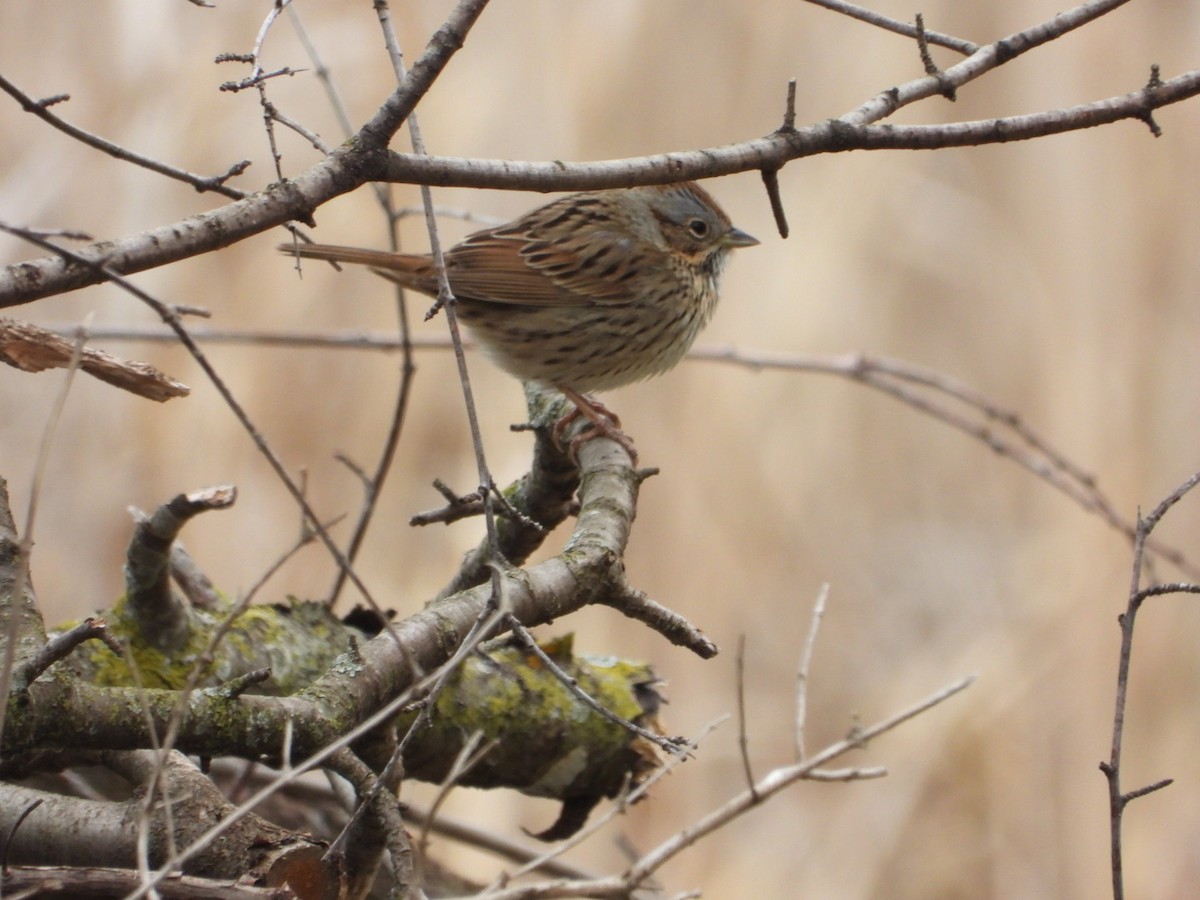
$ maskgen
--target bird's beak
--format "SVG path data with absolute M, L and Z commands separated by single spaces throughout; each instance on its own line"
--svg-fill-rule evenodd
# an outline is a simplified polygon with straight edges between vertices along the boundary
M 729 231 L 722 237 L 721 244 L 728 249 L 754 246 L 760 243 L 757 239 L 745 232 L 735 227 L 731 227 Z

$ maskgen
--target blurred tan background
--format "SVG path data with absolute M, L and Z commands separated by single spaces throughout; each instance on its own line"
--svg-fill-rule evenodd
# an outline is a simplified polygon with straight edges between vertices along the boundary
M 886 765 L 890 777 L 862 784 L 802 784 L 688 852 L 661 873 L 666 888 L 718 898 L 1095 898 L 1108 893 L 1107 799 L 1098 761 L 1108 756 L 1118 638 L 1130 567 L 1128 544 L 1099 520 L 988 449 L 879 394 L 835 379 L 691 362 L 663 378 L 610 395 L 648 463 L 664 470 L 645 487 L 627 567 L 634 582 L 705 628 L 725 652 L 703 663 L 606 609 L 562 621 L 585 650 L 652 659 L 669 686 L 668 728 L 688 734 L 735 706 L 734 647 L 746 635 L 750 744 L 757 773 L 790 760 L 794 674 L 813 599 L 823 581 L 833 586 L 811 676 L 809 748 L 819 747 L 970 672 L 981 677 L 968 692 L 853 756 L 852 763 Z M 701 341 L 748 350 L 884 354 L 946 372 L 1013 409 L 1098 480 L 1125 516 L 1151 507 L 1200 465 L 1200 306 L 1197 302 L 1200 103 L 1160 111 L 1161 140 L 1134 122 L 1023 144 L 931 153 L 855 153 L 798 161 L 780 176 L 793 236 L 779 240 L 756 173 L 708 183 L 736 223 L 764 241 L 732 260 L 718 317 Z M 717 145 L 768 133 L 780 123 L 787 78 L 797 77 L 800 124 L 838 115 L 922 70 L 910 42 L 793 0 L 578 0 L 493 3 L 419 111 L 430 153 L 575 161 Z M 193 396 L 160 406 L 79 377 L 56 435 L 36 525 L 35 584 L 51 622 L 107 606 L 119 592 L 129 504 L 150 508 L 177 492 L 228 481 L 240 486 L 238 506 L 190 525 L 185 543 L 221 587 L 244 591 L 296 537 L 300 518 L 246 436 L 185 352 L 160 345 L 105 343 L 102 349 L 151 362 L 193 386 Z M 251 157 L 246 189 L 274 180 L 255 96 L 217 92 L 243 68 L 210 63 L 218 52 L 248 52 L 268 4 L 109 3 L 67 10 L 10 0 L 0 9 L 0 71 L 34 96 L 71 92 L 58 113 L 127 147 L 207 175 Z M 1126 788 L 1173 775 L 1177 784 L 1132 806 L 1126 819 L 1127 885 L 1132 897 L 1185 897 L 1200 878 L 1200 711 L 1195 706 L 1200 608 L 1189 598 L 1151 602 L 1140 620 L 1128 723 Z M 357 513 L 360 489 L 335 452 L 372 467 L 394 400 L 398 356 L 212 345 L 207 350 L 290 469 L 303 471 L 321 514 Z M 1042 111 L 1140 88 L 1156 61 L 1167 78 L 1197 65 L 1200 7 L 1132 5 L 965 88 L 956 105 L 937 98 L 905 111 L 899 121 L 934 123 Z M 450 356 L 423 351 L 403 445 L 359 570 L 378 596 L 406 614 L 433 594 L 480 532 L 479 522 L 412 531 L 408 516 L 438 504 L 432 478 L 471 490 L 474 468 Z M 0 101 L 0 219 L 115 238 L 213 207 L 220 200 L 97 154 Z M 368 274 L 308 267 L 302 281 L 273 249 L 280 231 L 134 279 L 167 302 L 208 307 L 216 327 L 318 332 L 394 328 L 388 288 Z M 618 826 L 643 851 L 743 788 L 735 726 L 727 724 Z M 369 2 L 298 5 L 358 124 L 387 96 L 390 74 Z M 24 514 L 39 438 L 62 376 L 0 369 L 0 468 Z M 523 414 L 519 386 L 477 357 L 471 361 L 491 463 L 502 484 L 523 471 L 528 440 L 507 430 Z M 1050 17 L 1061 5 L 1027 0 L 969 4 L 932 0 L 921 7 L 929 27 L 985 43 Z M 97 287 L 6 312 L 42 324 L 153 325 L 151 312 L 114 287 Z M 318 212 L 320 241 L 386 245 L 375 200 L 364 189 Z M 460 791 L 454 814 L 540 830 L 556 815 L 547 802 Z M 342 138 L 313 75 L 274 81 L 273 101 L 335 143 Z M 270 583 L 263 599 L 325 594 L 334 570 L 320 548 L 309 548 Z M 539 203 L 538 195 L 439 190 L 436 202 L 506 218 Z M 410 63 L 452 4 L 417 1 L 394 8 Z M 1198 497 L 1174 510 L 1161 532 L 1197 560 Z M 267 40 L 266 65 L 310 67 L 285 22 Z M 604 872 L 623 865 L 611 830 L 572 856 Z M 317 159 L 299 138 L 283 135 L 284 172 L 295 175 Z M 0 236 L 0 263 L 41 255 Z M 878 0 L 871 7 L 903 19 L 912 4 Z M 407 247 L 427 246 L 417 221 L 405 228 Z M 485 878 L 498 864 L 471 855 L 472 872 Z M 397 189 L 400 204 L 417 202 L 416 189 Z M 444 222 L 448 239 L 469 226 Z

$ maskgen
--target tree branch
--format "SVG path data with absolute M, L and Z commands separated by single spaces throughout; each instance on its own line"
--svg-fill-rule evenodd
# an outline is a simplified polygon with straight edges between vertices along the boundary
M 902 126 L 871 125 L 904 106 L 961 85 L 1116 8 L 1127 0 L 1092 1 L 982 48 L 955 66 L 887 90 L 845 115 L 799 129 L 781 129 L 764 137 L 716 148 L 584 163 L 526 162 L 396 154 L 386 150 L 387 142 L 450 59 L 486 0 L 463 0 L 402 84 L 354 138 L 297 178 L 216 210 L 137 235 L 84 247 L 80 255 L 122 273 L 140 271 L 220 248 L 292 220 L 311 221 L 312 213 L 327 201 L 373 180 L 432 185 L 539 191 L 597 189 L 708 178 L 752 170 L 779 169 L 789 161 L 818 154 L 863 149 L 934 149 L 1031 139 L 1133 118 L 1147 121 L 1154 110 L 1200 94 L 1200 71 L 1194 71 L 1128 94 L 1062 110 L 957 124 Z M 0 268 L 0 309 L 100 282 L 98 272 L 52 256 Z
M 379 177 L 386 164 L 387 143 L 443 70 L 486 5 L 488 0 L 462 0 L 435 35 L 405 80 L 351 142 L 338 148 L 327 158 L 294 181 L 277 184 L 218 209 L 114 241 L 100 241 L 80 249 L 79 256 L 119 273 L 138 272 L 225 247 L 270 228 L 291 221 L 311 222 L 312 212 L 323 203 Z M 13 306 L 103 281 L 96 269 L 55 256 L 0 268 L 0 307 Z

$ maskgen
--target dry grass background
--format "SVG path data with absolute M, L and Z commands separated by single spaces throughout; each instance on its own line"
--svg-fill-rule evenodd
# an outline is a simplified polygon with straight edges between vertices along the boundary
M 669 684 L 668 726 L 686 734 L 734 706 L 733 647 L 746 634 L 751 748 L 758 772 L 790 758 L 793 675 L 813 599 L 822 581 L 833 587 L 811 679 L 810 747 L 843 736 L 856 716 L 871 722 L 969 671 L 981 676 L 971 691 L 854 756 L 891 770 L 881 782 L 802 785 L 694 849 L 662 872 L 668 888 L 702 887 L 707 898 L 1095 898 L 1108 892 L 1107 807 L 1098 761 L 1107 756 L 1118 636 L 1115 620 L 1128 586 L 1128 545 L 1095 518 L 985 447 L 865 389 L 828 378 L 687 363 L 668 376 L 612 395 L 647 463 L 664 470 L 645 487 L 627 569 L 636 583 L 703 626 L 726 652 L 706 664 L 603 609 L 561 623 L 585 650 L 652 659 Z M 733 260 L 718 317 L 703 340 L 748 349 L 886 354 L 934 368 L 973 385 L 1020 414 L 1098 479 L 1124 513 L 1151 506 L 1200 465 L 1200 307 L 1197 303 L 1199 107 L 1195 101 L 1159 113 L 1163 139 L 1132 123 L 1023 144 L 931 153 L 861 153 L 802 160 L 781 173 L 794 236 L 778 239 L 756 174 L 710 184 L 736 222 L 764 240 Z M 826 119 L 921 71 L 910 43 L 794 0 L 513 1 L 493 4 L 420 110 L 431 153 L 536 159 L 597 159 L 732 142 L 775 129 L 789 76 L 799 79 L 799 122 Z M 182 490 L 231 481 L 242 489 L 237 507 L 190 526 L 185 543 L 223 588 L 244 590 L 296 536 L 299 517 L 247 439 L 185 353 L 161 346 L 110 344 L 104 349 L 150 361 L 194 386 L 192 397 L 159 407 L 80 377 L 55 440 L 36 528 L 35 583 L 50 620 L 81 615 L 117 597 L 130 503 L 147 508 Z M 248 50 L 267 5 L 112 2 L 67 9 L 11 0 L 0 11 L 0 70 L 32 94 L 72 93 L 62 115 L 138 151 L 208 174 L 250 156 L 249 187 L 273 180 L 254 98 L 215 90 L 242 70 L 209 63 L 218 52 Z M 1160 599 L 1147 607 L 1134 655 L 1126 785 L 1175 775 L 1177 785 L 1132 806 L 1127 821 L 1128 886 L 1133 897 L 1186 897 L 1200 878 L 1200 718 L 1195 707 L 1200 612 L 1192 599 Z M 398 358 L 360 353 L 211 346 L 209 352 L 288 466 L 306 470 L 316 507 L 327 515 L 358 509 L 358 486 L 333 453 L 371 464 L 391 409 Z M 904 112 L 902 121 L 965 120 L 1069 105 L 1138 88 L 1155 61 L 1167 76 L 1195 67 L 1200 7 L 1134 4 L 969 86 L 955 105 L 936 99 Z M 428 484 L 436 475 L 465 490 L 475 482 L 460 400 L 448 355 L 423 352 L 404 444 L 359 571 L 401 615 L 427 599 L 479 535 L 477 522 L 414 532 L 406 517 L 438 503 Z M 115 237 L 179 218 L 219 201 L 78 146 L 0 102 L 0 218 Z M 308 268 L 302 281 L 273 250 L 283 232 L 135 278 L 166 301 L 211 308 L 216 326 L 315 331 L 392 328 L 388 291 L 368 275 Z M 743 787 L 734 727 L 727 725 L 619 825 L 636 847 L 647 848 Z M 390 75 L 368 2 L 300 5 L 357 123 L 387 94 Z M 21 511 L 28 502 L 35 449 L 61 376 L 0 371 L 0 465 Z M 501 482 L 521 472 L 528 442 L 506 428 L 523 416 L 519 388 L 479 359 L 473 367 L 491 461 Z M 985 42 L 1051 16 L 1060 4 L 1030 0 L 967 4 L 933 0 L 921 6 L 930 27 Z M 97 287 L 14 311 L 34 322 L 151 325 L 151 313 L 115 288 Z M 320 210 L 318 239 L 382 247 L 384 230 L 367 190 Z M 461 791 L 454 813 L 538 830 L 555 814 L 546 802 Z M 273 84 L 279 106 L 336 141 L 338 131 L 311 74 Z M 271 584 L 268 595 L 321 596 L 333 576 L 323 552 L 310 548 Z M 508 218 L 540 201 L 534 194 L 442 190 L 436 201 Z M 450 7 L 447 1 L 395 4 L 410 60 Z M 1174 511 L 1163 532 L 1196 559 L 1197 498 Z M 285 26 L 269 42 L 268 65 L 307 65 Z M 575 856 L 597 870 L 620 865 L 620 852 L 603 837 Z M 286 136 L 284 170 L 295 174 L 315 160 L 313 150 Z M 0 237 L 0 263 L 37 255 Z M 912 5 L 879 0 L 874 8 L 904 18 Z M 404 239 L 425 246 L 415 221 Z

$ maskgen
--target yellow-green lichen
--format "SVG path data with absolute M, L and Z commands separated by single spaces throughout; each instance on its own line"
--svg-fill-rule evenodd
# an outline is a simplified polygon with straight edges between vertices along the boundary
M 110 633 L 126 651 L 123 659 L 98 640 L 80 646 L 64 663 L 77 675 L 97 685 L 179 689 L 185 687 L 197 665 L 205 666 L 198 687 L 218 685 L 253 670 L 270 667 L 272 679 L 252 689 L 257 693 L 289 694 L 304 687 L 324 673 L 337 655 L 347 650 L 355 633 L 335 618 L 323 604 L 290 598 L 287 604 L 250 606 L 228 622 L 236 607 L 229 601 L 211 609 L 188 608 L 187 640 L 181 648 L 168 654 L 145 643 L 124 597 L 106 615 Z

